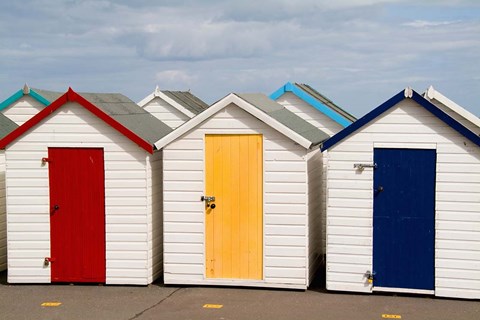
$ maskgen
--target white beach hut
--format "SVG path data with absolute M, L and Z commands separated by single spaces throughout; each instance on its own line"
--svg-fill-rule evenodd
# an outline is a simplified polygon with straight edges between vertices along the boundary
M 150 94 L 137 104 L 155 116 L 170 127 L 174 129 L 198 114 L 208 108 L 208 105 L 189 91 L 178 91 L 160 90 L 158 86 L 157 86 L 153 93 Z
M 317 146 L 329 136 L 262 94 L 230 94 L 155 143 L 156 147 L 164 152 L 164 280 L 166 284 L 188 284 L 275 287 L 304 289 L 308 287 L 322 259 L 321 243 L 313 237 L 321 231 L 321 219 L 318 209 L 321 191 L 315 181 L 321 178 L 321 154 Z
M 68 91 L 0 141 L 0 148 L 5 149 L 6 163 L 6 182 L 8 253 L 8 283 L 89 282 L 115 284 L 133 284 L 144 285 L 153 281 L 162 271 L 162 153 L 155 150 L 153 143 L 172 130 L 124 96 L 119 94 L 99 94 L 87 93 L 79 94 L 70 89 Z
M 464 110 L 452 108 L 446 110 L 432 103 L 408 87 L 324 143 L 321 150 L 328 150 L 329 161 L 327 179 L 327 289 L 334 290 L 364 292 L 382 291 L 432 294 L 443 297 L 480 298 L 480 168 L 480 137 L 474 127 L 467 126 Z M 471 118 L 469 123 L 476 123 L 477 119 Z

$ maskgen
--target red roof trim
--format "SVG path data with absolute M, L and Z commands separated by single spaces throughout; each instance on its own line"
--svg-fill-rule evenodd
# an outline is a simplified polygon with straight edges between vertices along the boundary
M 67 103 L 68 102 L 75 102 L 81 105 L 109 125 L 124 135 L 143 149 L 153 155 L 153 145 L 143 139 L 121 124 L 76 92 L 69 88 L 67 92 L 60 97 L 23 124 L 5 137 L 0 142 L 0 149 L 3 149 L 22 135 L 27 131 L 39 123 L 45 118 Z

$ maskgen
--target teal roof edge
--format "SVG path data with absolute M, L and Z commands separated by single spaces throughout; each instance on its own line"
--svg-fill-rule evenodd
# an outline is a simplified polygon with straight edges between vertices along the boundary
M 286 84 L 271 94 L 270 97 L 271 99 L 275 100 L 287 92 L 291 92 L 304 101 L 323 113 L 331 119 L 339 124 L 345 128 L 345 127 L 349 126 L 352 122 L 346 119 L 342 116 L 307 93 L 297 87 L 290 82 L 287 82 Z
M 23 90 L 19 90 L 16 92 L 11 96 L 2 102 L 0 104 L 0 111 L 3 110 L 18 100 L 23 97 Z
M 11 96 L 2 102 L 0 104 L 0 111 L 3 110 L 20 99 L 25 95 L 22 89 L 20 89 Z M 36 92 L 34 90 L 30 89 L 29 95 L 36 100 L 46 106 L 48 106 L 51 102 L 46 99 L 42 96 Z
M 46 106 L 50 105 L 51 101 L 49 101 L 39 94 L 32 89 L 30 89 L 30 93 L 29 94 L 30 96 Z

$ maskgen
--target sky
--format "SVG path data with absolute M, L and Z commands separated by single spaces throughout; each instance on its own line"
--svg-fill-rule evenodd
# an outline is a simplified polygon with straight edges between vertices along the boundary
M 308 84 L 354 115 L 361 116 L 408 86 L 422 93 L 430 84 L 443 94 L 480 117 L 480 1 L 474 0 L 292 0 L 165 0 L 113 0 L 109 1 L 53 0 L 1 0 L 0 5 L 0 102 L 28 83 L 31 87 L 65 92 L 71 86 L 75 91 L 120 92 L 137 102 L 152 92 L 157 85 L 163 90 L 188 90 L 210 104 L 233 92 L 261 92 L 269 95 L 288 81 Z

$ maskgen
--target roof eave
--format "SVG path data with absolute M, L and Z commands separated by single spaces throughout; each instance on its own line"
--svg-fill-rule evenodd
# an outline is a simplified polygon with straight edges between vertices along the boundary
M 352 124 L 352 122 L 341 115 L 313 97 L 290 82 L 288 82 L 270 95 L 271 100 L 276 100 L 284 94 L 288 92 L 292 93 L 319 111 L 323 113 L 328 117 L 340 125 L 345 128 Z
M 470 140 L 477 145 L 480 146 L 480 137 L 444 112 L 421 95 L 410 88 L 406 88 L 361 118 L 348 127 L 339 132 L 323 143 L 321 150 L 324 151 L 329 149 L 367 124 L 400 102 L 405 99 L 412 99 L 428 111 L 433 114 L 442 121 L 451 127 L 460 134 Z
M 438 91 L 431 86 L 424 92 L 423 96 L 429 100 L 435 100 L 439 102 L 445 106 L 461 116 L 475 125 L 480 128 L 480 119 L 472 113 L 467 110 L 448 98 Z
M 143 149 L 151 154 L 153 153 L 154 147 L 151 143 L 143 139 L 127 128 L 114 119 L 70 88 L 69 88 L 67 92 L 60 97 L 27 121 L 22 125 L 0 140 L 0 149 L 3 149 L 22 135 L 27 131 L 38 124 L 45 118 L 68 102 L 75 102 L 81 105 L 109 125 L 124 135 Z
M 271 127 L 285 135 L 303 147 L 309 149 L 313 143 L 296 132 L 274 119 L 270 116 L 256 107 L 252 105 L 234 93 L 231 93 L 188 121 L 183 124 L 154 144 L 157 149 L 161 149 L 192 129 L 218 112 L 232 103 L 236 105 L 253 116 L 262 121 Z

